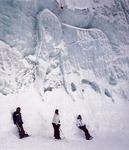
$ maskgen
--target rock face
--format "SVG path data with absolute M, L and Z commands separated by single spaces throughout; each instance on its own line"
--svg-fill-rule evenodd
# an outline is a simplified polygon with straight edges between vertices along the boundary
M 101 0 L 85 1 L 83 0 L 79 5 L 77 1 L 67 0 L 62 2 L 64 6 L 60 9 L 60 1 L 50 0 L 49 2 L 46 0 L 28 1 L 6 0 L 0 0 L 0 39 L 2 44 L 1 49 L 4 44 L 4 50 L 6 48 L 11 55 L 9 59 L 12 59 L 12 54 L 19 53 L 17 63 L 20 64 L 19 60 L 23 60 L 23 56 L 25 56 L 24 60 L 29 65 L 36 69 L 31 69 L 31 73 L 27 74 L 29 75 L 28 84 L 34 74 L 35 78 L 40 81 L 40 91 L 47 91 L 44 89 L 51 89 L 63 86 L 67 93 L 71 93 L 71 82 L 79 88 L 82 79 L 86 79 L 89 83 L 93 83 L 99 87 L 99 93 L 102 93 L 103 85 L 105 85 L 107 90 L 111 91 L 115 89 L 120 95 L 127 99 L 128 99 L 128 88 L 127 83 L 129 80 L 129 50 L 128 52 L 129 44 L 129 2 L 122 0 L 115 0 L 102 2 Z M 35 63 L 30 59 L 29 55 L 33 55 L 35 58 Z M 1 59 L 1 64 L 6 62 L 7 59 Z M 70 78 L 73 73 L 76 77 L 76 79 Z M 15 80 L 15 73 L 13 73 L 13 80 Z M 22 64 L 23 70 L 27 67 Z M 3 84 L 1 80 L 1 90 L 3 86 Z M 3 56 L 3 51 L 1 51 L 1 56 Z M 21 82 L 25 79 L 20 78 Z M 14 66 L 19 70 L 21 69 Z

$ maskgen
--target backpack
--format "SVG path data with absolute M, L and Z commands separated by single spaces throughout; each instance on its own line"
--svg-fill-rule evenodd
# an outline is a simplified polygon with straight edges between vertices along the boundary
M 12 115 L 13 123 L 16 124 L 16 120 L 15 111 Z

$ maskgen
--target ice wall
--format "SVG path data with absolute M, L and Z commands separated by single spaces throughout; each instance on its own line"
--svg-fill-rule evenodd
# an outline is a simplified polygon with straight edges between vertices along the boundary
M 0 93 L 4 94 L 5 95 L 12 93 L 16 93 L 17 92 L 24 87 L 28 86 L 28 85 L 34 81 L 33 68 L 34 67 L 29 64 L 28 63 L 16 49 L 12 48 L 7 44 L 2 41 L 0 41 Z
M 62 85 L 62 82 L 66 82 L 65 75 L 66 74 L 75 72 L 84 76 L 83 71 L 87 73 L 89 69 L 95 76 L 95 77 L 100 79 L 104 78 L 109 85 L 109 86 L 122 84 L 121 90 L 123 94 L 126 98 L 127 96 L 128 90 L 127 86 L 124 86 L 124 90 L 122 91 L 123 86 L 123 82 L 128 83 L 129 63 L 129 54 L 128 50 L 129 44 L 129 36 L 128 38 L 129 30 L 128 20 L 129 12 L 129 5 L 128 1 L 120 0 L 116 0 L 108 2 L 107 0 L 103 1 L 99 0 L 87 1 L 83 1 L 83 0 L 79 3 L 71 0 L 63 1 L 65 6 L 64 5 L 63 10 L 60 6 L 60 1 L 56 0 L 34 0 L 36 1 L 28 0 L 30 1 L 24 0 L 25 1 L 17 0 L 0 0 L 0 40 L 5 42 L 11 49 L 12 53 L 16 48 L 21 54 L 21 56 L 27 56 L 33 54 L 36 59 L 36 65 L 34 72 L 37 71 L 37 75 L 41 77 L 42 82 L 46 81 L 47 85 L 50 85 L 52 83 L 53 86 Z M 50 10 L 44 9 L 46 8 Z
M 29 54 L 30 53 L 34 53 L 34 51 L 33 49 L 36 43 L 35 30 L 35 25 L 34 18 L 30 15 L 29 14 L 27 15 L 16 5 L 9 4 L 4 2 L 0 1 L 0 39 L 4 41 L 10 45 L 11 47 L 15 47 L 16 48 L 25 55 Z
M 67 75 L 75 73 L 79 75 L 79 79 L 77 84 L 79 84 L 82 78 L 86 78 L 90 80 L 88 75 L 85 76 L 82 72 L 88 72 L 90 69 L 97 79 L 103 79 L 107 82 L 109 87 L 112 86 L 120 86 L 119 90 L 117 89 L 120 93 L 124 92 L 123 96 L 128 95 L 128 89 L 126 85 L 122 91 L 121 83 L 125 82 L 124 86 L 128 81 L 128 53 L 123 53 L 121 50 L 121 55 L 116 54 L 116 51 L 113 50 L 112 44 L 110 40 L 106 34 L 101 30 L 94 28 L 90 29 L 78 28 L 67 24 L 61 23 L 57 17 L 51 11 L 45 10 L 40 13 L 38 18 L 39 26 L 40 48 L 37 48 L 36 53 L 39 53 L 38 57 L 41 58 L 44 52 L 47 54 L 47 63 L 48 63 L 45 73 L 44 71 L 44 76 L 45 76 L 44 80 L 48 87 L 54 88 L 62 85 L 62 83 L 68 88 L 72 81 Z

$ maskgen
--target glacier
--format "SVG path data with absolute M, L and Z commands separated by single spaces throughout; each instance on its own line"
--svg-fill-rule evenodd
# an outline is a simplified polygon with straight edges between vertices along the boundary
M 61 146 L 64 149 L 79 149 L 80 144 L 82 149 L 100 149 L 101 144 L 103 150 L 111 149 L 116 150 L 127 150 L 128 146 L 127 142 L 129 135 L 128 125 L 129 119 L 128 115 L 129 93 L 129 4 L 129 0 L 40 0 L 0 0 L 0 103 L 1 107 L 0 112 L 1 115 L 0 120 L 1 131 L 0 136 L 0 147 L 2 150 L 13 149 L 33 149 L 40 150 L 43 145 L 45 149 L 57 149 L 57 146 Z M 22 107 L 25 125 L 25 129 L 33 136 L 23 141 L 18 140 L 16 130 L 12 123 L 11 114 L 17 106 Z M 52 135 L 51 118 L 56 107 L 59 108 L 61 115 L 61 125 L 66 139 L 55 144 L 55 141 L 51 141 L 49 136 Z M 82 114 L 89 130 L 94 137 L 92 142 L 83 141 L 82 133 L 78 132 L 75 126 L 75 119 L 78 114 Z
M 4 42 L 0 41 L 0 76 L 1 74 L 0 81 L 0 92 L 6 95 L 10 93 L 14 93 L 19 92 L 17 91 L 23 87 L 28 85 L 34 81 L 33 66 L 30 65 L 23 57 L 20 52 L 15 49 L 16 48 L 11 48 L 9 45 Z
M 78 113 L 82 113 L 88 121 L 88 126 L 92 131 L 95 136 L 103 134 L 108 136 L 108 133 L 120 133 L 123 137 L 128 135 L 128 124 L 129 120 L 128 113 L 129 89 L 129 17 L 129 0 L 81 0 L 81 2 L 76 0 L 0 0 L 0 95 L 1 99 L 0 104 L 4 105 L 0 112 L 2 115 L 0 122 L 2 133 L 13 131 L 13 133 L 9 135 L 14 138 L 14 129 L 12 126 L 8 127 L 12 120 L 7 116 L 17 105 L 21 105 L 26 114 L 25 121 L 29 120 L 30 122 L 26 126 L 29 131 L 34 133 L 35 136 L 40 135 L 49 135 L 48 130 L 49 130 L 51 121 L 49 117 L 57 106 L 62 112 L 64 121 L 62 124 L 66 136 L 79 136 L 73 124 L 75 117 Z M 29 114 L 33 116 L 34 120 L 29 118 Z M 5 127 L 1 124 L 3 118 Z M 47 122 L 43 126 L 42 120 Z M 30 113 L 27 109 L 33 110 Z M 64 114 L 68 112 L 68 117 Z M 39 131 L 36 131 L 38 125 Z M 5 121 L 6 117 L 9 121 Z
M 102 78 L 109 83 L 109 88 L 113 86 L 119 87 L 120 92 L 124 98 L 128 96 L 128 86 L 125 86 L 122 90 L 120 86 L 128 82 L 129 64 L 129 55 L 128 50 L 129 40 L 128 33 L 129 35 L 128 14 L 128 2 L 120 0 L 118 1 L 113 0 L 109 2 L 107 1 L 101 1 L 81 2 L 80 4 L 76 1 L 59 1 L 54 0 L 48 1 L 44 0 L 44 1 L 39 0 L 35 1 L 1 0 L 0 15 L 0 39 L 11 47 L 17 49 L 26 60 L 29 55 L 34 55 L 35 59 L 40 59 L 43 63 L 48 64 L 46 69 L 42 64 L 39 68 L 45 71 L 37 74 L 42 74 L 43 81 L 43 87 L 46 76 L 48 83 L 51 79 L 51 76 L 58 76 L 59 80 L 54 77 L 53 84 L 61 84 L 65 85 L 66 90 L 68 84 L 64 76 L 70 73 L 75 72 L 82 75 L 82 72 L 92 72 L 98 78 Z M 51 68 L 52 64 L 50 63 L 54 63 L 58 69 L 57 73 L 52 72 L 53 68 Z M 61 61 L 58 55 L 59 51 L 61 51 L 61 57 Z M 61 3 L 64 5 L 62 10 L 60 7 Z M 60 68 L 60 63 L 61 62 L 63 67 Z M 82 5 L 86 3 L 88 5 Z M 87 79 L 87 76 L 83 77 Z M 36 72 L 34 69 L 34 74 Z

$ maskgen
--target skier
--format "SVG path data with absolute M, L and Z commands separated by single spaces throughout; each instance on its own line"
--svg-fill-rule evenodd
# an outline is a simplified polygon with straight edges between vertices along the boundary
M 54 135 L 55 139 L 61 139 L 60 134 L 60 125 L 59 114 L 59 110 L 57 109 L 56 108 L 55 113 L 53 117 L 52 123 L 54 130 Z
M 77 118 L 76 123 L 77 127 L 83 131 L 84 131 L 86 139 L 89 140 L 91 140 L 93 138 L 90 134 L 87 128 L 86 129 L 86 125 L 83 123 L 81 115 L 78 115 Z
M 18 129 L 19 135 L 19 137 L 20 139 L 26 137 L 30 136 L 29 135 L 25 133 L 23 126 L 23 123 L 21 115 L 21 108 L 19 107 L 17 107 L 15 112 L 13 114 L 13 119 L 14 125 L 15 123 Z

